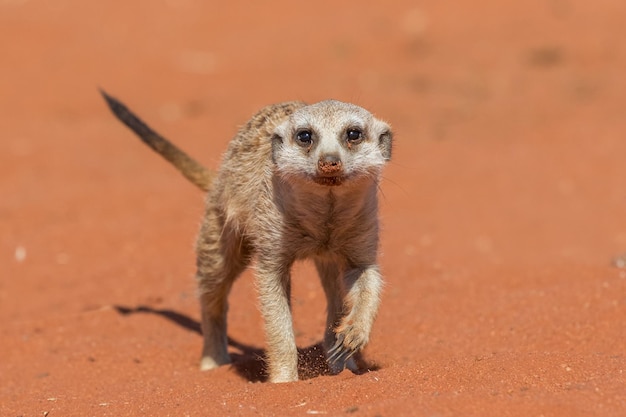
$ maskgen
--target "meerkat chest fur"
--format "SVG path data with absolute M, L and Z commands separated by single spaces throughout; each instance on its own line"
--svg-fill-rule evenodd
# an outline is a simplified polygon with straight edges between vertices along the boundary
M 292 251 L 295 258 L 339 256 L 344 258 L 350 255 L 356 248 L 371 245 L 376 246 L 378 241 L 377 234 L 378 229 L 377 210 L 377 190 L 374 184 L 357 187 L 333 187 L 329 189 L 294 187 L 290 184 L 277 182 L 276 187 L 277 207 L 283 218 L 282 230 L 283 240 Z

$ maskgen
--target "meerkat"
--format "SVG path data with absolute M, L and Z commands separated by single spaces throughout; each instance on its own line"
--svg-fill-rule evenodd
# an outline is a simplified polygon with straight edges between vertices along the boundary
M 202 320 L 203 346 L 200 368 L 205 371 L 231 362 L 227 349 L 227 298 L 234 281 L 254 259 L 255 277 L 260 309 L 264 320 L 266 339 L 266 364 L 270 383 L 298 381 L 297 353 L 290 303 L 291 281 L 290 270 L 295 260 L 312 259 L 319 274 L 327 302 L 327 317 L 323 345 L 331 373 L 340 373 L 344 368 L 357 371 L 354 357 L 368 342 L 378 308 L 382 285 L 382 279 L 377 260 L 379 240 L 378 201 L 377 194 L 382 168 L 391 157 L 392 137 L 390 126 L 359 106 L 330 99 L 309 105 L 302 102 L 288 102 L 267 106 L 254 115 L 238 132 L 230 142 L 218 173 L 210 172 L 144 123 L 121 103 L 103 92 L 104 97 L 114 114 L 146 143 L 168 160 L 192 182 L 207 193 L 205 211 L 197 241 L 197 275 Z

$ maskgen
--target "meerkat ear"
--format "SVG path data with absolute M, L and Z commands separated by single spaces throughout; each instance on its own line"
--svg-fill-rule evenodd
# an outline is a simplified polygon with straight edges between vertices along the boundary
M 378 144 L 383 157 L 387 161 L 391 160 L 392 148 L 392 143 L 393 135 L 390 127 L 388 124 L 378 120 L 377 126 Z
M 283 141 L 284 143 L 283 137 L 279 134 L 275 132 L 272 136 L 271 138 L 272 158 L 273 163 L 276 163 L 278 154 L 282 148 L 283 146 Z
M 271 137 L 272 151 L 272 161 L 276 164 L 278 157 L 279 153 L 283 147 L 285 138 L 289 135 L 289 124 L 287 120 L 277 126 L 274 131 Z
M 285 138 L 289 132 L 287 120 L 277 126 L 274 131 L 271 137 L 272 149 L 272 160 L 275 165 L 278 159 L 279 153 L 283 148 Z

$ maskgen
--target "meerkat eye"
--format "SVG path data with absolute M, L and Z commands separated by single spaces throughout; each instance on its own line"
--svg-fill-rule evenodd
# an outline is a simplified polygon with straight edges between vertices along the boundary
M 298 145 L 306 147 L 311 145 L 313 141 L 312 136 L 312 132 L 308 130 L 302 130 L 297 133 L 295 138 Z
M 352 144 L 356 144 L 361 142 L 363 138 L 363 134 L 361 130 L 352 128 L 354 129 L 349 129 L 346 134 L 347 136 L 347 141 Z

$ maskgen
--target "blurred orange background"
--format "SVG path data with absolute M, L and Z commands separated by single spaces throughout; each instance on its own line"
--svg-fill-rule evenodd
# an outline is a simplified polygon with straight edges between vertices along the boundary
M 304 2 L 144 1 L 0 0 L 0 352 L 0 410 L 2 415 L 288 415 L 321 414 L 388 415 L 619 416 L 626 407 L 625 369 L 626 275 L 618 258 L 626 252 L 626 116 L 626 2 L 608 0 L 476 1 Z M 100 87 L 122 100 L 152 126 L 208 166 L 216 169 L 228 141 L 254 111 L 272 102 L 334 98 L 359 104 L 392 124 L 395 132 L 394 155 L 381 186 L 383 236 L 380 259 L 387 284 L 379 317 L 366 355 L 380 369 L 361 375 L 324 376 L 306 368 L 323 333 L 325 298 L 310 265 L 298 265 L 294 274 L 294 322 L 307 380 L 288 385 L 250 384 L 263 378 L 261 355 L 264 341 L 251 274 L 247 272 L 233 290 L 229 322 L 235 366 L 207 373 L 197 371 L 201 340 L 197 330 L 193 243 L 202 212 L 202 195 L 143 145 L 112 117 L 98 93 Z

